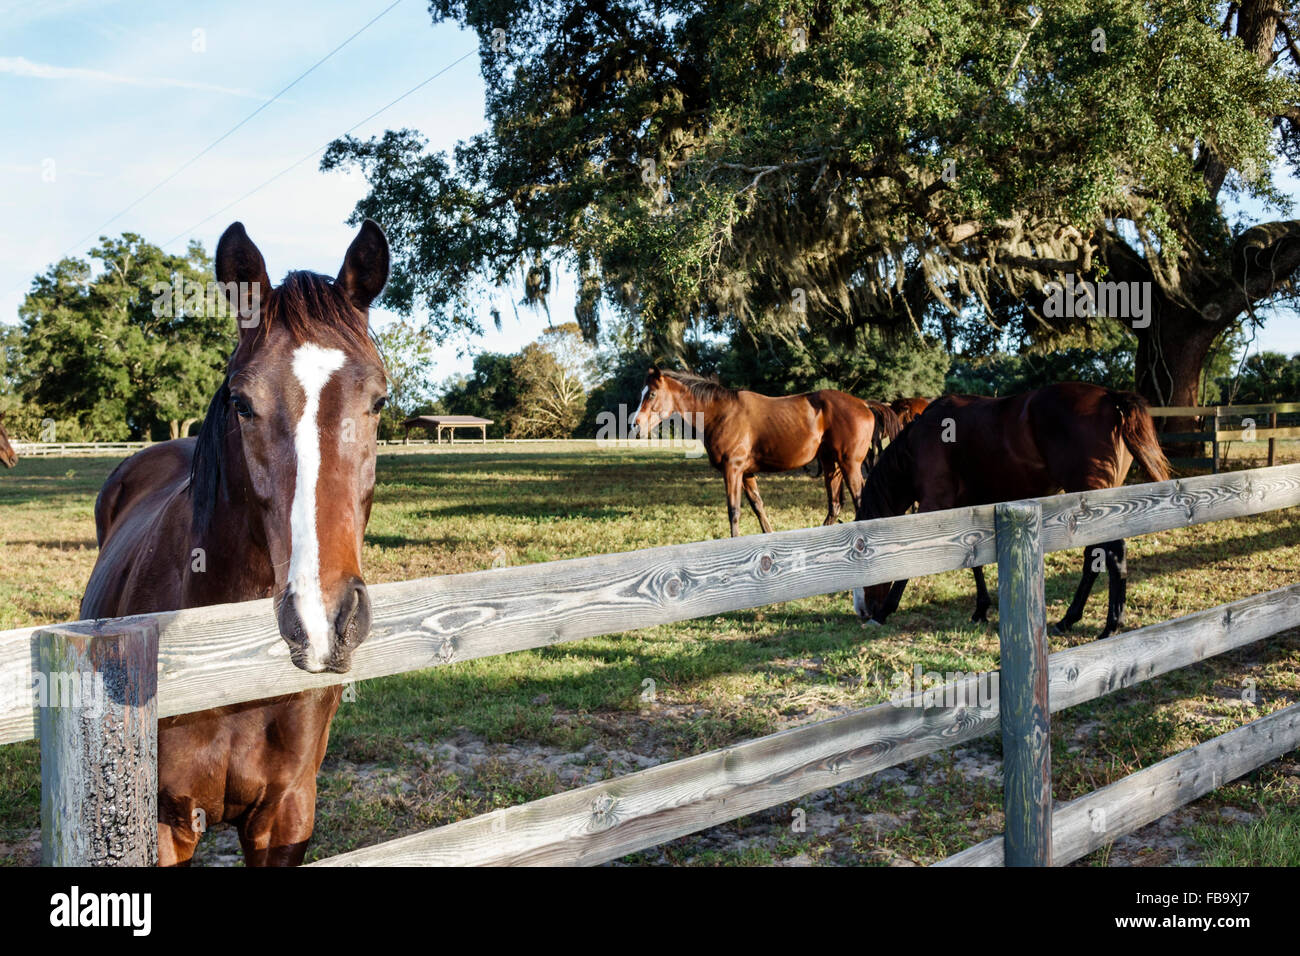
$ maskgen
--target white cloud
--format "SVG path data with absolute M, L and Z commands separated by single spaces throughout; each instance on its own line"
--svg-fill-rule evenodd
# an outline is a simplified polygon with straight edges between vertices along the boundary
M 133 77 L 96 70 L 73 67 L 63 67 L 33 62 L 23 57 L 0 57 L 0 73 L 45 80 L 77 80 L 95 83 L 108 83 L 157 88 L 179 88 L 197 90 L 265 101 L 267 96 L 252 91 L 164 77 Z

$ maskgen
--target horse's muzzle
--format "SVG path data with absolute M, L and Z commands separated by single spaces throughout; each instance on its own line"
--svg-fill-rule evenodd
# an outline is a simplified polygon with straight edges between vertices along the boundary
M 277 619 L 281 635 L 289 646 L 291 659 L 295 666 L 313 673 L 327 672 L 346 673 L 350 668 L 353 651 L 369 636 L 372 619 L 371 604 L 365 584 L 360 578 L 351 578 L 337 590 L 332 610 L 326 607 L 327 633 L 313 636 L 304 622 L 298 595 L 286 591 L 277 602 Z

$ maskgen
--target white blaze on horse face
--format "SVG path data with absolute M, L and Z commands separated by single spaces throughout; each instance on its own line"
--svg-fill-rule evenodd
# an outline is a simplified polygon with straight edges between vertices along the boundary
M 639 437 L 639 433 L 640 429 L 639 422 L 642 411 L 648 391 L 648 386 L 644 386 L 640 396 L 633 424 L 634 428 L 632 437 Z
M 317 486 L 321 462 L 321 448 L 318 416 L 321 392 L 332 374 L 344 365 L 345 356 L 341 350 L 324 348 L 310 343 L 298 347 L 293 354 L 292 369 L 305 394 L 304 408 L 295 432 L 295 446 L 297 461 L 295 492 L 291 510 L 291 551 L 288 584 L 289 593 L 296 599 L 296 610 L 308 640 L 306 650 L 307 670 L 320 670 L 329 654 L 331 629 L 326 614 L 322 594 L 317 516 Z

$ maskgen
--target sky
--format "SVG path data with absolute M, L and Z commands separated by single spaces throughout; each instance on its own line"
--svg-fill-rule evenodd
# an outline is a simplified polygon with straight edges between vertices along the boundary
M 434 25 L 423 0 L 367 0 L 329 3 L 294 0 L 202 2 L 81 0 L 0 0 L 0 322 L 12 323 L 33 278 L 65 254 L 85 255 L 100 235 L 132 231 L 179 254 L 194 237 L 212 254 L 224 228 L 239 219 L 263 253 L 273 282 L 295 268 L 335 275 L 355 231 L 345 221 L 368 188 L 359 173 L 319 172 L 319 151 L 249 197 L 244 196 L 458 59 L 458 64 L 352 133 L 364 138 L 403 126 L 420 130 L 435 149 L 446 149 L 484 129 L 484 92 L 474 35 L 451 24 Z M 471 350 L 516 351 L 546 328 L 545 314 L 509 305 L 516 292 L 499 297 L 504 329 L 496 334 L 483 302 L 484 337 L 444 342 L 432 355 L 435 381 L 469 369 Z M 262 111 L 187 169 L 132 206 L 218 137 L 263 105 Z M 551 302 L 556 322 L 572 316 L 574 290 L 565 283 Z M 276 93 L 363 27 L 359 35 L 267 107 Z M 371 320 L 380 327 L 392 317 L 374 309 Z
M 13 323 L 32 278 L 64 255 L 85 255 L 100 234 L 136 233 L 177 253 L 194 237 L 211 253 L 223 229 L 239 219 L 262 250 L 273 282 L 290 270 L 304 268 L 334 275 L 354 231 L 344 222 L 368 187 L 359 173 L 319 172 L 320 150 L 348 129 L 363 138 L 404 126 L 421 131 L 434 149 L 447 150 L 486 127 L 476 38 L 451 23 L 434 25 L 422 0 L 164 2 L 159 0 L 0 0 L 0 322 Z M 545 314 L 510 304 L 521 297 L 517 288 L 481 305 L 483 337 L 442 341 L 431 355 L 434 381 L 467 371 L 476 351 L 514 352 L 546 329 Z M 1300 353 L 1300 319 L 1289 312 L 1272 316 L 1253 348 Z M 574 288 L 563 276 L 551 301 L 556 322 L 572 317 Z M 261 111 L 191 165 L 194 156 L 260 107 Z M 276 93 L 345 41 L 344 46 L 273 102 Z M 363 124 L 358 123 L 427 79 L 429 83 Z M 495 304 L 504 318 L 500 333 L 487 317 Z M 380 327 L 393 317 L 375 309 L 371 319 Z

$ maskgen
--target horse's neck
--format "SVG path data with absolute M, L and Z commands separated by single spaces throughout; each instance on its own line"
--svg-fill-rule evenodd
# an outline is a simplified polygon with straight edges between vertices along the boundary
M 700 400 L 688 390 L 682 390 L 674 404 L 677 412 L 690 427 L 700 432 L 700 437 L 706 441 L 712 425 L 716 422 L 722 410 L 722 404 L 718 399 Z
M 228 473 L 218 495 L 216 507 L 206 530 L 193 529 L 191 536 L 190 567 L 192 572 L 188 577 L 187 598 L 201 604 L 238 602 L 271 596 L 274 589 L 274 569 L 269 550 L 254 532 L 250 515 L 255 505 L 231 493 Z

